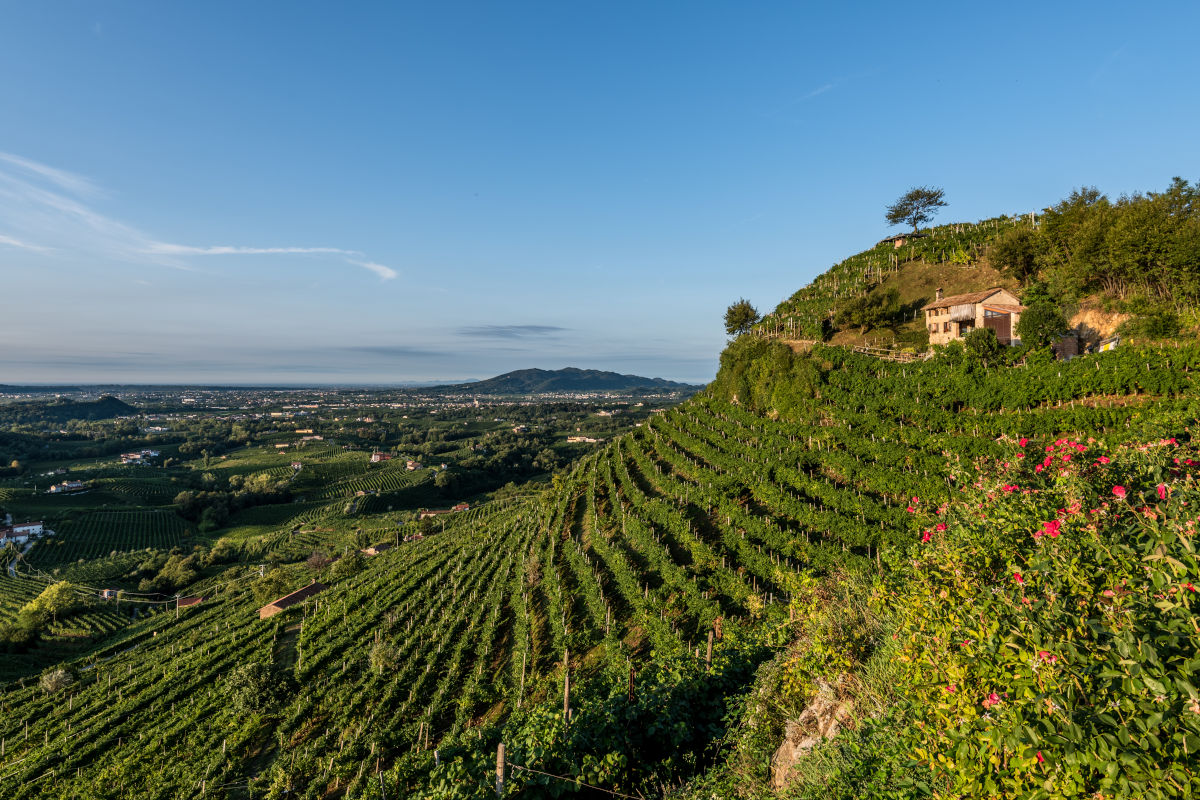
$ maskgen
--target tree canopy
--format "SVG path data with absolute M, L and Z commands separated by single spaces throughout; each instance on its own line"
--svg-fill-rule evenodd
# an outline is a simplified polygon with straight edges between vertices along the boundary
M 1060 309 L 1052 303 L 1042 301 L 1032 305 L 1023 312 L 1018 322 L 1016 331 L 1022 342 L 1037 347 L 1046 347 L 1056 338 L 1066 332 L 1068 325 L 1067 321 Z
M 725 314 L 725 327 L 728 335 L 739 335 L 749 330 L 760 318 L 758 311 L 750 302 L 743 298 L 728 307 Z
M 946 206 L 943 189 L 929 186 L 913 187 L 887 208 L 885 218 L 890 225 L 897 225 L 903 223 L 912 225 L 914 233 L 918 230 L 919 225 L 931 221 L 938 208 Z

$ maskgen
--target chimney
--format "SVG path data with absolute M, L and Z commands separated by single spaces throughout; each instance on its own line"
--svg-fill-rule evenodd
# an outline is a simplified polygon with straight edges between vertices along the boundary
M 940 302 L 943 298 L 943 289 L 940 287 L 936 289 L 935 300 Z

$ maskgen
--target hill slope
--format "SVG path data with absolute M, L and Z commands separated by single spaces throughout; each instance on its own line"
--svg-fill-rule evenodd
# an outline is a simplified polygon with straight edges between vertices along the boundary
M 75 682 L 68 690 L 9 684 L 3 696 L 0 797 L 385 797 L 492 798 L 498 743 L 506 743 L 509 797 L 592 796 L 582 783 L 633 796 L 858 798 L 985 796 L 1185 797 L 1200 791 L 1193 755 L 1200 746 L 1195 525 L 1200 346 L 1130 348 L 1058 364 L 1035 352 L 1019 367 L 998 368 L 964 355 L 902 365 L 819 344 L 801 353 L 767 337 L 742 336 L 723 352 L 719 376 L 707 390 L 587 455 L 540 496 L 470 509 L 406 542 L 383 514 L 363 526 L 392 533 L 396 548 L 367 560 L 348 554 L 329 568 L 303 561 L 322 535 L 289 519 L 243 549 L 219 544 L 214 576 L 187 589 L 206 598 L 199 606 L 142 618 L 68 665 Z M 902 274 L 906 256 L 878 247 L 840 265 L 786 302 L 763 326 L 794 337 L 822 327 L 833 304 Z M 911 246 L 954 266 L 996 231 L 1024 224 L 1009 220 L 948 228 Z M 300 607 L 260 621 L 257 607 L 316 578 L 330 587 Z M 832 719 L 843 731 L 805 757 L 799 742 Z M 546 374 L 530 370 L 499 393 L 528 393 Z M 280 566 L 259 578 L 263 561 Z
M 482 381 L 436 387 L 431 388 L 444 392 L 501 395 L 516 395 L 585 392 L 621 392 L 643 390 L 689 391 L 700 387 L 658 378 L 649 378 L 606 371 L 572 368 L 549 370 L 532 368 L 510 372 Z
M 94 401 L 33 401 L 0 405 L 0 420 L 16 423 L 41 422 L 65 422 L 71 420 L 98 420 L 139 414 L 138 409 L 115 397 L 106 395 Z

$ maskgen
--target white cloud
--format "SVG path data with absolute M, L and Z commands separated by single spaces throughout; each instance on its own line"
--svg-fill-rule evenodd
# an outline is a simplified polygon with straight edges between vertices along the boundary
M 398 277 L 397 271 L 385 265 L 374 262 L 348 259 L 350 263 L 364 268 L 376 273 L 382 280 L 389 280 Z
M 49 252 L 90 261 L 100 257 L 132 263 L 149 263 L 186 270 L 192 269 L 188 258 L 215 256 L 277 256 L 300 255 L 333 258 L 370 270 L 386 281 L 398 277 L 397 270 L 366 258 L 361 251 L 337 247 L 277 246 L 262 247 L 231 245 L 195 246 L 162 241 L 94 210 L 84 200 L 100 194 L 98 187 L 86 178 L 9 153 L 0 152 L 0 224 L 19 235 L 0 235 L 0 245 L 36 252 Z

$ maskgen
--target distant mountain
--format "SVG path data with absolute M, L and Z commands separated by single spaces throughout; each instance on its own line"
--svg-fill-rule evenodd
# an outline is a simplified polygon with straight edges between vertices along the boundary
M 502 395 L 559 393 L 603 391 L 643 391 L 650 390 L 691 392 L 698 390 L 699 386 L 671 381 L 660 378 L 649 378 L 606 371 L 572 368 L 549 370 L 533 368 L 509 372 L 486 380 L 430 388 L 449 393 L 495 394 Z
M 72 419 L 89 420 L 110 419 L 115 417 L 135 415 L 139 413 L 138 409 L 115 397 L 106 395 L 94 401 L 77 401 L 65 400 L 24 402 L 0 405 L 0 419 L 9 422 L 65 422 Z

